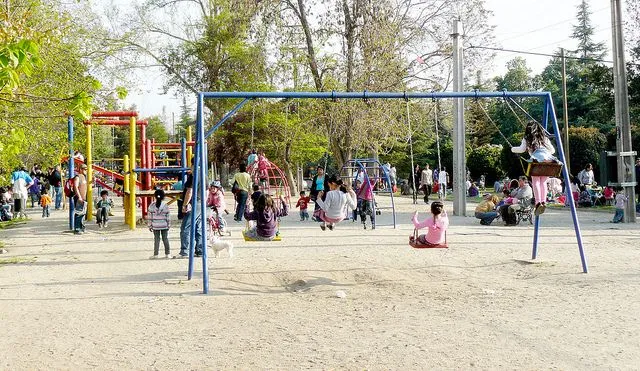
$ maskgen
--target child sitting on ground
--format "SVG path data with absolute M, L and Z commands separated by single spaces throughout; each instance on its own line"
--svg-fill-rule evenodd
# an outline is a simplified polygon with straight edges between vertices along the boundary
M 42 191 L 40 201 L 40 205 L 42 208 L 42 217 L 49 217 L 50 215 L 50 210 L 49 208 L 53 201 L 50 195 L 48 195 L 48 191 L 45 187 Z
M 441 201 L 435 201 L 431 203 L 431 210 L 432 216 L 421 222 L 418 221 L 418 211 L 415 212 L 412 219 L 414 226 L 417 230 L 424 228 L 428 229 L 426 234 L 422 234 L 417 237 L 417 242 L 420 244 L 430 246 L 443 245 L 446 241 L 445 234 L 449 224 L 448 218 L 444 205 Z
M 624 188 L 618 185 L 615 190 L 616 191 L 615 202 L 615 213 L 614 217 L 612 221 L 614 223 L 618 223 L 623 222 L 625 205 L 628 199 L 624 192 Z
M 224 189 L 219 181 L 213 181 L 209 187 L 209 193 L 207 201 L 207 206 L 215 209 L 217 216 L 217 222 L 219 231 L 222 233 L 226 232 L 226 228 L 227 224 L 221 213 L 223 210 L 226 214 L 230 214 L 226 208 L 226 204 L 224 198 Z
M 300 215 L 300 221 L 302 221 L 309 220 L 309 214 L 307 208 L 308 208 L 308 204 L 310 201 L 310 197 L 306 196 L 305 195 L 305 191 L 300 191 L 300 197 L 296 203 L 296 207 L 300 209 L 299 213 Z
M 170 221 L 169 208 L 167 204 L 163 202 L 165 195 L 164 191 L 161 189 L 157 189 L 154 194 L 155 203 L 150 206 L 148 211 L 149 225 L 149 230 L 154 233 L 154 255 L 149 258 L 152 259 L 157 259 L 159 256 L 159 247 L 160 237 L 162 237 L 165 253 L 165 258 L 171 258 L 170 251 L 170 247 L 168 237 L 168 231 L 170 227 Z
M 100 193 L 101 198 L 96 202 L 96 221 L 99 228 L 105 228 L 108 226 L 108 222 L 111 208 L 113 207 L 113 201 L 108 198 L 108 191 L 103 189 Z
M 254 220 L 256 221 L 256 226 L 243 233 L 246 237 L 259 240 L 272 240 L 275 238 L 277 231 L 277 222 L 279 217 L 288 215 L 288 207 L 283 197 L 279 197 L 281 208 L 277 208 L 273 199 L 269 194 L 262 194 L 255 204 L 254 210 L 250 212 L 245 209 L 244 218 L 249 221 Z

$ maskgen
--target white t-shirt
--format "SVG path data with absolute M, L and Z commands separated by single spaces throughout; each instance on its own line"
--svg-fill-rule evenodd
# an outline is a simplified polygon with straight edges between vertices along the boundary
M 326 196 L 324 201 L 319 198 L 316 202 L 324 211 L 327 217 L 334 219 L 337 219 L 345 216 L 347 206 L 352 209 L 355 209 L 357 202 L 355 198 L 355 194 L 349 193 L 344 193 L 340 190 L 334 190 L 326 193 Z
M 439 172 L 438 177 L 438 182 L 441 184 L 447 184 L 447 175 L 448 175 L 446 171 L 443 170 Z
M 27 199 L 28 197 L 28 191 L 26 182 L 23 178 L 20 178 L 16 179 L 13 185 L 13 195 L 14 199 Z

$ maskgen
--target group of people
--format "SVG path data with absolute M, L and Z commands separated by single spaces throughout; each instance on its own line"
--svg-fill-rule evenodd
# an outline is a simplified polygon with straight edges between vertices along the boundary
M 429 197 L 433 194 L 438 194 L 439 198 L 442 199 L 446 198 L 448 184 L 450 179 L 445 167 L 439 169 L 431 170 L 430 165 L 426 163 L 422 170 L 419 165 L 415 166 L 413 174 L 410 174 L 408 181 L 409 187 L 413 188 L 414 180 L 416 185 L 416 192 L 422 191 L 424 196 L 423 200 L 427 205 L 429 202 Z M 414 194 L 414 201 L 417 197 L 417 194 Z
M 42 217 L 50 217 L 50 207 L 54 206 L 56 210 L 62 208 L 62 176 L 60 167 L 50 167 L 46 172 L 42 170 L 38 164 L 34 164 L 29 173 L 25 166 L 20 166 L 12 173 L 9 186 L 4 187 L 0 187 L 0 219 L 7 220 L 14 218 L 26 218 L 27 201 L 31 199 L 31 208 L 39 205 L 42 209 Z

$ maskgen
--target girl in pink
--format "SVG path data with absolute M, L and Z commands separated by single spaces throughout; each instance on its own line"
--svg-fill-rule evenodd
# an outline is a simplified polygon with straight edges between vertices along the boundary
M 365 178 L 361 186 L 357 180 L 356 184 L 358 187 L 357 197 L 358 203 L 358 207 L 360 216 L 364 229 L 367 229 L 366 220 L 366 216 L 369 215 L 371 220 L 371 224 L 372 228 L 375 228 L 375 218 L 373 210 L 373 204 L 374 200 L 373 193 L 373 187 L 372 183 L 375 181 Z
M 264 152 L 260 152 L 257 159 L 258 176 L 260 183 L 266 184 L 268 179 L 268 170 L 269 164 Z
M 217 215 L 217 224 L 219 229 L 221 233 L 225 233 L 227 224 L 222 215 L 222 210 L 227 214 L 229 213 L 226 207 L 224 196 L 224 189 L 219 181 L 213 181 L 209 187 L 209 192 L 207 202 L 207 206 L 215 208 L 216 214 L 209 217 L 212 218 Z
M 557 162 L 558 160 L 553 156 L 555 150 L 544 129 L 540 124 L 534 121 L 530 121 L 525 128 L 525 134 L 520 146 L 511 148 L 512 153 L 521 153 L 528 152 L 533 162 Z M 536 216 L 544 213 L 546 206 L 547 182 L 548 176 L 532 176 L 532 186 L 536 204 L 535 211 Z
M 415 212 L 412 219 L 414 226 L 417 229 L 427 228 L 427 233 L 419 235 L 417 239 L 417 242 L 423 245 L 428 245 L 432 246 L 437 245 L 441 245 L 446 242 L 445 233 L 448 227 L 449 223 L 448 217 L 446 212 L 444 209 L 444 204 L 440 201 L 435 201 L 431 203 L 431 209 L 432 217 L 428 218 L 422 222 L 418 221 L 418 211 Z

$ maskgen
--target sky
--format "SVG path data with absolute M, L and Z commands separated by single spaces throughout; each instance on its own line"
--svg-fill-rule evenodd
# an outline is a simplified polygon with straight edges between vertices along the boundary
M 573 25 L 577 23 L 576 18 L 577 6 L 582 0 L 485 0 L 486 7 L 494 13 L 489 22 L 496 26 L 495 31 L 496 44 L 501 48 L 540 53 L 553 53 L 560 47 L 571 50 L 576 48 L 576 42 L 570 38 Z M 135 104 L 143 116 L 160 115 L 165 107 L 167 123 L 171 128 L 172 112 L 179 119 L 181 100 L 176 98 L 171 94 L 162 95 L 162 70 L 139 72 L 146 84 L 138 89 L 130 89 L 126 104 Z M 611 22 L 610 1 L 590 0 L 592 14 L 591 18 L 592 24 L 595 29 L 594 41 L 605 43 L 609 52 L 606 59 L 611 59 Z M 525 58 L 534 75 L 538 73 L 548 64 L 550 57 L 535 56 L 505 52 L 496 52 L 494 64 L 484 75 L 489 78 L 506 73 L 506 62 L 519 55 Z

